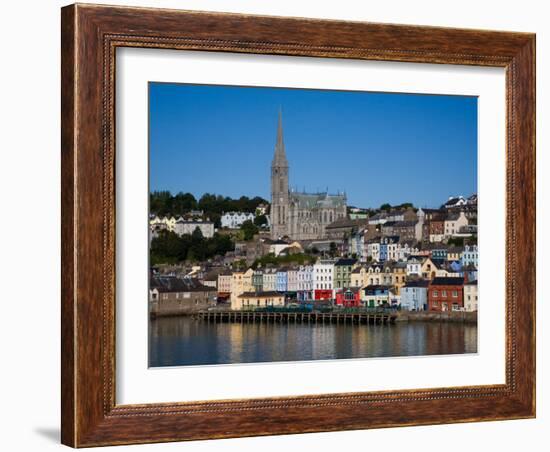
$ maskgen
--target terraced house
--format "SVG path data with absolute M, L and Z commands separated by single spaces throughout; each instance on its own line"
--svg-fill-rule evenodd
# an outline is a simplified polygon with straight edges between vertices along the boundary
M 349 288 L 351 285 L 351 274 L 354 267 L 357 261 L 356 259 L 346 258 L 342 258 L 335 262 L 334 267 L 334 289 L 340 289 Z

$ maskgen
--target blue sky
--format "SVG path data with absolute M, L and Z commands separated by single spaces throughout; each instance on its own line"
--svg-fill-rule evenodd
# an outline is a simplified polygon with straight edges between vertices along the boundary
M 364 207 L 378 207 L 383 203 L 398 204 L 412 201 L 416 206 L 432 207 L 439 206 L 451 195 L 469 195 L 477 191 L 477 97 L 339 91 L 149 83 L 150 190 L 164 190 L 190 192 L 198 198 L 205 192 L 234 197 L 259 195 L 269 200 L 270 186 L 270 168 L 276 137 L 278 110 L 282 108 L 285 146 L 290 168 L 290 187 L 308 191 L 347 191 L 348 204 Z

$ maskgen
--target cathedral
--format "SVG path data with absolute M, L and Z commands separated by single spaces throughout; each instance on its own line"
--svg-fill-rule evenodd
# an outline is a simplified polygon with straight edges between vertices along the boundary
M 286 155 L 283 137 L 282 116 L 279 111 L 277 136 L 274 156 L 271 167 L 271 239 L 276 239 L 287 236 L 294 240 L 315 240 L 325 238 L 325 227 L 335 221 L 346 217 L 347 213 L 346 198 L 345 194 L 309 193 L 293 191 L 289 190 L 289 167 Z

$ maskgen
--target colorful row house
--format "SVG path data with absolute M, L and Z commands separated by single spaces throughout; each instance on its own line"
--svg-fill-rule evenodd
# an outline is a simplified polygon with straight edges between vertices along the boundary
M 337 306 L 350 307 L 357 307 L 361 306 L 361 292 L 359 288 L 350 288 L 345 290 L 341 289 L 337 289 L 335 295 L 335 303 Z
M 430 283 L 428 289 L 428 309 L 431 311 L 437 311 L 441 312 L 450 311 L 459 311 L 464 309 L 464 277 L 435 277 Z

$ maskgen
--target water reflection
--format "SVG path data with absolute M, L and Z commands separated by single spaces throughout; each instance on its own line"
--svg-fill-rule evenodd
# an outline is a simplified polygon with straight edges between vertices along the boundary
M 477 326 L 468 324 L 416 322 L 393 325 L 371 325 L 367 326 L 331 325 L 211 323 L 195 321 L 187 317 L 170 317 L 150 320 L 149 358 L 151 367 L 166 366 L 266 362 L 330 359 L 477 353 Z

